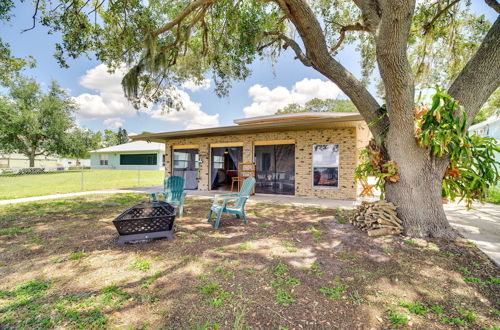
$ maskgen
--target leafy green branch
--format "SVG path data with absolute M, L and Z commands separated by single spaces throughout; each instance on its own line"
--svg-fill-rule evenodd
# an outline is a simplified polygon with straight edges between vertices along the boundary
M 470 134 L 467 129 L 467 115 L 462 110 L 457 101 L 437 88 L 436 93 L 433 97 L 432 107 L 428 110 L 424 108 L 417 111 L 415 115 L 416 123 L 416 137 L 420 146 L 427 148 L 432 156 L 439 158 L 447 157 L 450 161 L 443 178 L 442 185 L 443 190 L 442 194 L 444 198 L 464 200 L 469 208 L 471 207 L 473 200 L 483 201 L 487 195 L 488 188 L 498 184 L 500 163 L 495 158 L 494 152 L 500 152 L 500 148 L 497 144 L 496 140 L 490 137 L 482 137 L 475 134 Z

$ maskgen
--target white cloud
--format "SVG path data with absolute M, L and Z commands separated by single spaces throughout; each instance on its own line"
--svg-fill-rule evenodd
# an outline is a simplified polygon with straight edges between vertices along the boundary
M 199 90 L 206 90 L 210 87 L 211 83 L 211 79 L 205 79 L 201 81 L 197 82 L 196 80 L 191 80 L 184 81 L 181 86 L 182 88 L 187 89 L 193 92 L 195 92 Z
M 74 98 L 80 108 L 79 115 L 83 118 L 88 119 L 109 118 L 130 117 L 136 114 L 136 111 L 124 96 L 121 85 L 121 80 L 126 71 L 126 68 L 119 68 L 114 73 L 110 74 L 103 63 L 91 69 L 86 71 L 86 74 L 80 78 L 80 85 L 88 89 L 94 90 L 97 94 L 83 93 Z
M 292 103 L 297 103 L 301 105 L 314 98 L 325 99 L 331 98 L 335 99 L 342 92 L 335 84 L 330 81 L 326 81 L 319 79 L 312 79 L 306 78 L 295 83 L 289 91 L 286 87 L 279 86 L 273 89 L 257 84 L 249 88 L 248 92 L 254 101 L 251 105 L 244 108 L 245 117 L 251 117 L 269 115 L 276 113 L 276 111 Z
M 151 112 L 152 118 L 163 120 L 169 122 L 182 124 L 186 125 L 185 129 L 195 129 L 219 126 L 219 114 L 209 115 L 201 110 L 201 103 L 193 102 L 188 94 L 184 91 L 175 88 L 172 93 L 176 93 L 176 101 L 182 104 L 183 108 L 178 111 L 173 108 L 162 110 L 158 109 Z
M 114 73 L 110 74 L 104 64 L 100 64 L 86 72 L 80 79 L 80 85 L 95 92 L 96 93 L 82 93 L 74 98 L 80 108 L 78 114 L 83 119 L 104 119 L 103 123 L 106 127 L 115 129 L 122 126 L 125 122 L 123 118 L 131 117 L 137 114 L 137 112 L 124 96 L 121 84 L 122 78 L 126 72 L 126 67 L 118 68 Z M 152 109 L 141 109 L 141 112 L 150 115 L 152 118 L 185 125 L 185 129 L 192 129 L 219 126 L 219 114 L 209 115 L 201 110 L 201 104 L 192 101 L 188 93 L 177 88 L 173 88 L 171 92 L 177 96 L 177 101 L 183 104 L 184 109 L 177 111 L 174 109 L 166 109 L 171 112 Z M 193 80 L 186 81 L 181 87 L 191 91 L 196 91 L 202 89 L 209 89 L 211 81 L 209 79 L 205 79 L 198 84 Z M 143 128 L 147 131 L 147 126 Z
M 103 125 L 111 129 L 118 129 L 119 127 L 123 127 L 125 122 L 123 119 L 119 118 L 108 118 L 103 121 Z

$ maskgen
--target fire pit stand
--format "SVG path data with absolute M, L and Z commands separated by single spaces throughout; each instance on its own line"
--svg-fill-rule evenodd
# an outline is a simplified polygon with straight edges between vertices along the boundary
M 113 222 L 119 234 L 118 245 L 123 245 L 127 242 L 148 239 L 167 237 L 168 241 L 173 239 L 173 232 L 175 216 L 175 208 L 171 205 L 163 201 L 145 201 L 134 206 L 125 211 L 116 218 Z

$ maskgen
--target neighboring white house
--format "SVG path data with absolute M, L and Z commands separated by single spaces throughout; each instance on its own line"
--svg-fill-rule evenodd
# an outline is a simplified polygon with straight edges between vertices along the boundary
M 495 138 L 497 141 L 500 140 L 500 116 L 496 116 L 488 119 L 475 125 L 470 126 L 469 131 L 470 133 L 474 132 L 479 135 L 482 136 L 489 136 Z
M 137 141 L 129 143 L 113 146 L 91 151 L 91 169 L 116 169 L 135 170 L 139 169 L 144 170 L 164 170 L 165 156 L 165 144 L 156 142 Z
M 474 133 L 474 132 L 480 136 L 488 136 L 493 138 L 497 140 L 497 145 L 500 145 L 500 116 L 495 116 L 497 117 L 492 117 L 482 122 L 472 126 L 469 128 L 469 132 Z M 500 156 L 500 153 L 495 153 L 495 158 L 498 160 Z

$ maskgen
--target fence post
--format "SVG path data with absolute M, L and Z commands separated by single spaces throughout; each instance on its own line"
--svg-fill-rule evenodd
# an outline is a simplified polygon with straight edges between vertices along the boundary
M 81 167 L 81 191 L 85 190 L 84 189 L 84 176 L 83 167 Z

